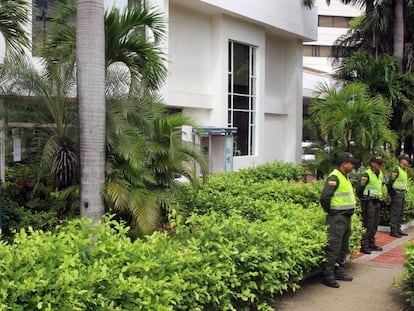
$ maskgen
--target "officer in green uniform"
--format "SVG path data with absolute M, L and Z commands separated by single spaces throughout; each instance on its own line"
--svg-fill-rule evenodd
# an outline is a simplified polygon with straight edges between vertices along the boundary
M 327 214 L 326 219 L 328 227 L 328 242 L 325 249 L 326 255 L 326 261 L 322 264 L 323 274 L 322 283 L 330 287 L 339 288 L 339 284 L 335 280 L 352 281 L 352 277 L 345 274 L 343 266 L 346 260 L 349 250 L 349 240 L 351 232 L 351 217 L 354 211 L 356 202 L 352 185 L 347 176 L 355 167 L 359 160 L 355 159 L 351 153 L 343 153 L 337 159 L 338 168 L 332 171 L 326 180 L 320 198 L 320 203 Z
M 390 226 L 391 230 L 390 235 L 397 238 L 408 235 L 401 231 L 401 226 L 403 214 L 403 210 L 405 202 L 405 196 L 407 189 L 407 173 L 405 169 L 409 166 L 410 162 L 410 156 L 407 154 L 403 154 L 398 157 L 399 164 L 391 173 L 388 184 L 387 183 L 388 192 L 391 198 L 391 205 Z
M 373 156 L 370 161 L 370 166 L 360 177 L 356 189 L 357 195 L 361 202 L 362 212 L 362 220 L 365 232 L 361 240 L 361 252 L 367 254 L 371 254 L 371 251 L 382 251 L 382 248 L 376 245 L 375 240 L 375 236 L 379 224 L 381 201 L 383 197 L 382 193 L 383 175 L 381 168 L 384 161 L 381 156 Z

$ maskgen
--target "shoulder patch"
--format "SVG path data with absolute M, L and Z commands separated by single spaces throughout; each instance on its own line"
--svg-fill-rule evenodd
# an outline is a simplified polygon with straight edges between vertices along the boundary
M 398 173 L 393 172 L 391 175 L 391 177 L 397 177 Z
M 365 186 L 368 180 L 368 177 L 364 176 L 362 177 L 361 178 L 360 185 L 363 186 Z
M 328 185 L 331 186 L 336 186 L 337 184 L 337 182 L 335 181 L 328 181 Z

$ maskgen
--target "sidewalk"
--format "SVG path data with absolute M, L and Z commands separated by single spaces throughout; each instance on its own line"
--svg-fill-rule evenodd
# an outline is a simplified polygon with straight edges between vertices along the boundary
M 412 226 L 405 230 L 410 235 L 402 238 L 394 238 L 390 236 L 388 232 L 378 232 L 376 236 L 377 244 L 383 248 L 383 252 L 374 252 L 369 255 L 360 253 L 352 255 L 352 259 L 347 263 L 345 268 L 347 273 L 355 278 L 352 282 L 340 282 L 340 288 L 336 289 L 328 287 L 320 283 L 320 274 L 305 280 L 297 292 L 285 294 L 277 298 L 274 306 L 276 311 L 342 311 L 349 310 L 372 311 L 405 311 L 414 310 L 401 294 L 402 288 L 392 288 L 394 281 L 399 279 L 402 275 L 404 260 L 404 255 L 403 244 L 407 242 L 414 242 L 414 228 Z

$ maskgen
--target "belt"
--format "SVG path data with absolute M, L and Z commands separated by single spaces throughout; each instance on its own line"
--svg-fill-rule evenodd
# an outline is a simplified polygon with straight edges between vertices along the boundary
M 397 193 L 400 193 L 405 194 L 406 192 L 406 190 L 400 189 L 395 189 L 393 190 Z
M 363 199 L 366 200 L 380 200 L 380 197 L 365 196 L 363 196 Z

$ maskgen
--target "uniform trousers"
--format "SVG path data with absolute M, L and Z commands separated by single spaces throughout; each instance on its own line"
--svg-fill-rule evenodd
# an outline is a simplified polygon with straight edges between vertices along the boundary
M 391 210 L 390 221 L 391 233 L 396 233 L 401 232 L 401 227 L 403 215 L 403 210 L 405 202 L 405 193 L 401 192 L 394 192 L 391 197 Z
M 326 262 L 322 264 L 323 275 L 325 279 L 333 279 L 335 275 L 339 275 L 343 274 L 343 266 L 346 260 L 349 250 L 349 240 L 351 232 L 351 215 L 346 215 L 336 213 L 326 215 L 326 222 L 328 226 L 328 242 L 325 249 L 326 257 Z
M 380 200 L 376 199 L 361 200 L 362 212 L 362 222 L 365 229 L 365 232 L 361 240 L 361 247 L 372 247 L 376 245 L 375 236 L 379 224 L 380 218 Z

